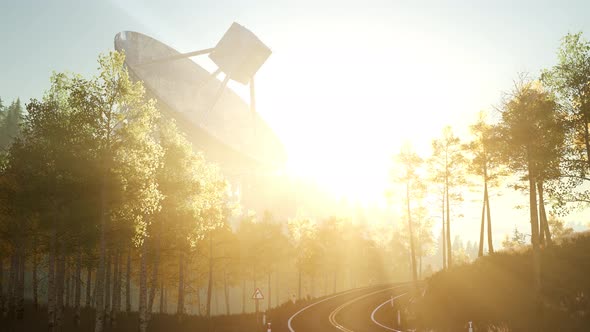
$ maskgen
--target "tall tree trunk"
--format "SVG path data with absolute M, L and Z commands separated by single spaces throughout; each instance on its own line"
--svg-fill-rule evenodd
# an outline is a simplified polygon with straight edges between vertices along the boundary
M 298 300 L 301 300 L 302 284 L 302 271 L 300 266 L 298 269 Z
M 184 313 L 184 254 L 182 250 L 181 251 L 179 255 L 179 277 L 178 294 L 178 298 L 177 311 L 178 319 L 181 320 Z
M 271 272 L 269 272 L 268 275 L 268 299 L 267 310 L 270 310 L 271 308 L 271 290 L 272 292 L 271 283 Z
M 35 307 L 35 311 L 39 309 L 39 279 L 37 271 L 39 263 L 37 261 L 37 254 L 33 252 L 33 276 L 32 274 L 33 281 L 32 279 L 33 285 L 33 306 Z M 1 292 L 1 288 L 0 286 L 0 290 Z
M 336 269 L 333 273 L 333 292 L 331 293 L 335 294 L 337 291 L 337 271 Z
M 311 275 L 311 282 L 310 289 L 311 297 L 314 298 L 315 296 L 315 283 L 316 285 L 315 278 L 315 272 L 312 272 Z
M 411 214 L 410 197 L 410 180 L 408 179 L 406 183 L 406 190 L 407 210 L 409 233 L 410 245 L 410 249 L 412 269 L 412 278 L 415 289 L 417 286 L 417 273 L 416 256 L 414 244 L 414 238 L 412 220 Z
M 117 300 L 115 304 L 116 304 L 116 312 L 118 315 L 121 311 L 122 305 L 122 295 L 123 287 L 122 283 L 123 279 L 123 264 L 122 260 L 123 256 L 122 252 L 119 249 L 118 254 L 118 260 L 117 258 L 118 265 L 117 286 Z
M 4 310 L 4 293 L 3 289 L 4 269 L 4 258 L 1 253 L 0 256 L 0 314 L 3 314 Z
M 229 316 L 230 314 L 230 302 L 229 291 L 227 279 L 227 273 L 224 269 L 224 296 L 226 311 L 226 315 Z
M 162 286 L 164 298 L 164 308 L 163 313 L 167 313 L 168 304 L 167 299 L 168 301 L 168 292 L 167 288 L 166 288 L 164 283 L 162 283 Z
M 100 238 L 100 246 L 98 267 L 96 275 L 94 300 L 96 304 L 95 325 L 95 332 L 103 332 L 104 328 L 105 304 L 104 294 L 105 286 L 105 280 L 106 246 L 106 234 L 109 224 L 110 213 L 109 208 L 108 178 L 109 168 L 109 163 L 105 162 L 105 169 L 102 175 L 101 198 Z M 110 137 L 108 132 L 107 134 L 107 145 L 106 150 L 110 151 Z M 109 117 L 108 122 L 110 128 L 110 119 Z
M 126 297 L 126 314 L 129 314 L 131 311 L 131 284 L 130 280 L 131 276 L 131 248 L 129 248 L 127 256 L 127 260 L 126 279 L 126 293 L 125 291 Z
M 71 276 L 70 265 L 68 261 L 66 259 L 64 274 L 65 284 L 64 288 L 65 292 L 65 303 L 64 307 L 66 308 L 70 307 L 70 290 Z
M 446 222 L 445 213 L 445 192 L 443 189 L 442 202 L 442 219 L 441 217 L 442 223 L 442 249 L 443 265 L 443 269 L 447 269 L 447 260 L 446 255 L 447 257 L 446 240 L 446 227 L 445 220 Z
M 535 295 L 535 301 L 538 309 L 541 309 L 540 295 L 541 287 L 541 275 L 539 239 L 539 228 L 537 207 L 535 179 L 534 177 L 532 164 L 529 160 L 528 170 L 529 174 L 529 189 L 530 187 L 529 195 L 530 203 L 531 234 L 533 267 L 533 276 Z
M 35 310 L 38 310 L 39 303 L 38 298 L 38 262 L 37 243 L 36 236 L 34 239 L 32 257 L 32 283 L 33 299 L 33 303 Z M 0 309 L 1 307 L 1 298 L 0 300 Z M 0 279 L 1 277 L 1 271 L 0 273 Z M 1 286 L 0 287 L 0 293 L 1 291 Z M 1 285 L 1 281 L 0 284 Z
M 91 302 L 91 306 L 96 309 L 97 307 L 97 290 L 98 288 L 96 284 L 96 280 L 95 279 L 95 284 L 93 289 L 92 291 Z M 94 278 L 98 278 L 98 276 Z M 97 272 L 98 274 L 98 271 Z
M 145 239 L 141 247 L 140 267 L 139 290 L 139 332 L 147 332 L 148 321 L 147 302 L 147 245 Z
M 112 324 L 116 326 L 117 317 L 120 311 L 121 299 L 121 253 L 118 248 L 115 253 L 114 271 L 113 278 L 114 278 L 113 285 L 112 311 L 111 316 Z
M 160 292 L 159 301 L 160 299 L 159 306 L 159 312 L 160 314 L 164 313 L 164 286 L 162 281 L 160 288 Z
M 210 323 L 211 315 L 211 302 L 213 286 L 213 236 L 211 233 L 209 236 L 209 270 L 208 275 L 209 273 L 208 284 L 206 310 L 206 315 L 209 321 L 209 327 L 211 327 Z
M 47 300 L 48 306 L 48 328 L 50 332 L 54 331 L 55 327 L 56 298 L 55 287 L 56 282 L 55 273 L 56 257 L 57 253 L 56 245 L 57 247 L 57 234 L 55 229 L 52 229 L 51 232 L 49 249 L 48 268 Z
M 448 165 L 448 161 L 446 161 L 445 185 L 446 195 L 446 233 L 447 255 L 447 262 L 448 260 L 447 266 L 450 268 L 452 265 L 452 244 L 451 240 L 450 217 L 450 211 L 449 184 L 448 180 L 449 176 Z
M 7 296 L 8 300 L 7 306 L 4 314 L 12 319 L 15 310 L 16 304 L 16 289 L 18 270 L 18 256 L 15 248 L 11 254 L 10 265 L 9 277 L 8 284 L 8 292 Z
M 88 308 L 90 307 L 91 301 L 91 279 L 92 269 L 89 265 L 87 268 L 87 273 L 86 290 L 85 307 Z
M 548 223 L 544 200 L 544 190 L 542 181 L 537 181 L 537 185 L 539 197 L 539 208 L 540 222 L 541 228 L 540 226 L 540 231 L 544 236 L 548 246 L 552 246 L 552 239 Z
M 484 240 L 485 220 L 486 201 L 485 198 L 485 188 L 484 190 L 484 197 L 482 201 L 483 201 L 481 218 L 480 235 L 479 246 L 478 253 L 478 257 L 482 257 L 484 254 Z
M 214 288 L 214 292 L 215 298 L 214 297 L 215 305 L 215 314 L 217 314 L 217 316 L 220 312 L 220 308 L 219 308 L 221 300 L 220 302 L 219 297 L 219 290 L 216 288 Z
M 57 297 L 56 306 L 56 325 L 59 329 L 62 325 L 63 312 L 64 306 L 64 295 L 65 261 L 65 249 L 62 244 L 59 249 L 57 257 L 56 278 L 56 299 Z
M 71 289 L 70 290 L 70 297 L 71 295 L 70 303 L 74 303 L 75 299 L 74 300 L 75 292 L 75 279 L 74 281 L 75 275 L 75 270 L 70 270 L 70 279 L 71 277 L 70 285 Z
M 112 276 L 112 285 L 111 306 L 111 319 L 113 319 L 113 313 L 115 310 L 115 308 L 117 300 L 117 292 L 117 285 L 118 267 L 119 269 L 118 262 L 118 250 L 115 250 L 114 254 L 112 256 L 113 261 L 112 263 L 113 269 Z
M 493 244 L 491 220 L 491 210 L 489 200 L 489 196 L 487 182 L 485 184 L 485 200 L 487 215 L 487 220 L 488 250 L 489 254 L 493 254 L 494 252 Z
M 24 242 L 19 245 L 18 275 L 17 292 L 16 315 L 16 320 L 22 320 L 24 317 L 24 300 L 25 266 L 25 261 L 26 257 L 25 253 Z
M 200 316 L 201 316 L 201 291 L 200 287 L 197 287 L 196 293 L 197 309 L 197 315 Z
M 420 251 L 419 260 L 419 278 L 421 281 L 422 277 L 422 260 L 423 256 L 422 251 Z
M 111 324 L 110 313 L 111 315 L 111 272 L 112 254 L 110 250 L 107 253 L 105 266 L 106 270 L 105 275 L 105 285 L 104 287 L 105 291 L 104 308 L 105 306 L 104 313 L 104 318 L 106 326 Z
M 259 301 L 257 298 L 255 301 L 255 313 L 257 314 L 259 311 Z M 257 289 L 256 282 L 256 275 L 254 271 L 254 277 L 253 281 L 254 289 Z
M 76 260 L 75 275 L 75 300 L 74 298 L 75 314 L 74 321 L 76 326 L 79 326 L 80 322 L 81 304 L 81 264 L 82 256 L 81 249 L 78 249 Z
M 161 226 L 160 231 L 156 233 L 155 244 L 156 244 L 155 248 L 156 250 L 153 265 L 151 279 L 151 285 L 148 304 L 148 320 L 152 312 L 155 297 L 158 284 L 158 273 L 160 257 L 161 245 L 160 235 L 161 231 Z
M 246 291 L 247 293 L 246 286 L 246 281 L 245 277 L 242 281 L 242 291 L 243 289 L 242 296 L 242 314 L 245 314 L 246 310 Z
M 276 306 L 279 306 L 280 304 L 280 282 L 279 284 L 280 276 L 280 269 L 278 266 L 275 275 L 275 290 L 276 288 L 275 294 L 275 298 Z

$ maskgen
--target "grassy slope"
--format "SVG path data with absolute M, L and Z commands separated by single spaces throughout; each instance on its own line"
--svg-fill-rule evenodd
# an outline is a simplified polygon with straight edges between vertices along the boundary
M 481 332 L 486 326 L 503 324 L 513 331 L 590 331 L 590 233 L 581 233 L 560 241 L 560 243 L 542 250 L 542 307 L 539 311 L 535 306 L 533 300 L 532 263 L 530 247 L 518 252 L 501 252 L 480 258 L 472 264 L 455 267 L 447 271 L 437 273 L 428 280 L 427 290 L 417 306 L 418 319 L 424 327 L 454 331 L 466 330 L 467 321 L 473 321 Z

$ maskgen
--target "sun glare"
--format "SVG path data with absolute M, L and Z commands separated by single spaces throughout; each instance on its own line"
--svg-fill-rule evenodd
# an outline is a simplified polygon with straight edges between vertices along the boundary
M 261 110 L 278 132 L 286 147 L 288 155 L 288 171 L 292 174 L 311 178 L 335 193 L 365 203 L 375 202 L 383 199 L 383 194 L 388 184 L 388 177 L 391 158 L 405 141 L 411 142 L 420 155 L 426 156 L 430 151 L 430 141 L 449 120 L 457 117 L 461 110 L 448 106 L 456 102 L 449 97 L 461 84 L 461 75 L 451 76 L 435 72 L 429 74 L 419 71 L 417 62 L 406 59 L 403 65 L 393 62 L 377 50 L 373 50 L 375 61 L 359 64 L 357 55 L 340 51 L 337 60 L 329 61 L 330 53 L 315 62 L 297 58 L 283 60 L 273 66 L 284 66 L 276 76 L 264 75 L 264 79 L 273 83 L 260 82 Z M 415 88 L 422 85 L 427 77 L 427 84 L 435 87 L 426 98 Z M 301 73 L 302 68 L 287 65 L 288 62 L 305 62 L 305 72 Z M 406 46 L 400 44 L 398 49 L 386 50 L 388 54 L 396 54 Z M 439 57 L 438 62 L 442 64 L 451 60 Z M 358 68 L 349 68 L 356 63 Z M 308 73 L 318 73 L 311 77 Z

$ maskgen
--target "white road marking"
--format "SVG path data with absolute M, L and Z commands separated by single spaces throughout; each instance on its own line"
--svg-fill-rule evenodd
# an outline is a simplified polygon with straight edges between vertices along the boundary
M 288 327 L 290 331 L 291 332 L 295 332 L 295 331 L 292 327 L 292 320 L 298 315 L 302 312 L 318 304 L 340 296 L 346 295 L 353 292 L 358 291 L 360 290 L 358 289 L 354 289 L 352 290 L 346 291 L 338 294 L 313 303 L 301 309 L 289 318 L 288 323 Z
M 313 303 L 301 309 L 291 316 L 288 321 L 288 328 L 290 332 L 296 332 L 292 326 L 292 322 L 295 317 L 304 311 L 316 305 L 326 301 L 358 291 L 363 290 L 358 288 L 343 292 L 321 300 Z M 392 287 L 388 288 L 369 294 L 370 295 L 384 291 L 403 287 L 408 285 L 399 285 L 401 286 Z M 353 301 L 346 302 L 350 303 L 367 296 L 361 296 L 361 297 L 353 299 Z M 363 288 L 366 289 L 376 287 L 374 286 L 370 286 Z M 345 327 L 341 327 L 335 326 L 340 329 Z
M 375 308 L 371 314 L 371 320 L 377 325 L 388 330 L 398 332 L 403 332 L 403 331 L 391 328 L 380 323 L 374 318 L 375 314 L 380 308 L 394 300 L 403 296 L 407 295 L 408 293 L 406 292 L 384 302 Z
M 371 296 L 375 294 L 387 291 L 404 287 L 407 287 L 407 285 L 401 285 L 399 286 L 391 287 L 383 289 L 366 294 L 360 296 L 344 303 L 331 312 L 329 319 L 330 323 L 335 327 L 344 332 L 355 332 L 343 326 L 336 321 L 336 315 L 345 307 L 351 304 L 360 300 Z

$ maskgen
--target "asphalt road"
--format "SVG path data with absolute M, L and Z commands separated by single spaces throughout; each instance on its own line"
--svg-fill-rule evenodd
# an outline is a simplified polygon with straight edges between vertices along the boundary
M 401 302 L 409 288 L 409 284 L 392 284 L 363 288 L 341 293 L 318 301 L 302 309 L 293 315 L 289 321 L 289 332 L 364 332 L 397 331 L 393 327 L 393 321 L 395 317 L 394 310 L 391 306 L 391 297 L 399 297 L 395 300 Z

